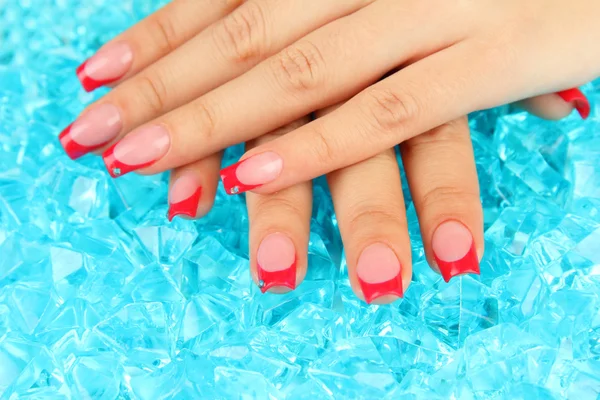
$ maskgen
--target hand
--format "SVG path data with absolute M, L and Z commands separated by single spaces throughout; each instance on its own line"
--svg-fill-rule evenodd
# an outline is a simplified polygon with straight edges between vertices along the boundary
M 466 117 L 407 141 L 401 145 L 402 160 L 419 219 L 424 244 L 430 264 L 447 281 L 454 276 L 467 273 L 479 273 L 479 258 L 483 253 L 483 221 L 476 170 Z M 390 149 L 358 164 L 330 173 L 327 177 L 345 250 L 350 283 L 356 295 L 369 303 L 388 303 L 402 296 L 412 278 L 411 249 L 398 163 L 394 151 Z M 247 200 L 250 228 L 250 256 L 252 277 L 261 290 L 277 293 L 295 289 L 303 280 L 308 268 L 308 247 L 312 200 L 312 186 L 310 182 L 303 182 L 274 194 L 247 194 Z M 183 214 L 194 217 L 202 215 L 211 207 L 217 184 L 219 164 L 213 157 L 177 169 L 172 175 L 170 194 L 170 217 Z M 268 143 L 308 123 L 309 118 L 304 118 L 248 143 L 248 149 Z M 333 110 L 329 109 L 316 115 L 323 116 Z
M 61 141 L 72 157 L 119 142 L 103 154 L 113 177 L 135 170 L 150 174 L 185 165 L 216 153 L 230 145 L 252 139 L 311 112 L 352 96 L 352 100 L 331 114 L 278 139 L 255 148 L 244 156 L 244 169 L 253 171 L 240 179 L 237 165 L 222 172 L 230 193 L 251 189 L 263 193 L 273 192 L 373 156 L 401 142 L 472 111 L 572 87 L 596 77 L 600 69 L 600 54 L 591 50 L 600 37 L 596 17 L 600 4 L 593 0 L 583 0 L 575 4 L 554 0 L 531 0 L 525 6 L 518 0 L 447 1 L 423 2 L 412 0 L 356 0 L 332 1 L 310 0 L 250 0 L 239 6 L 237 1 L 177 0 L 112 41 L 80 68 L 79 75 L 85 87 L 92 89 L 103 83 L 119 84 L 116 89 L 87 109 L 76 123 L 61 135 Z M 555 110 L 550 116 L 562 116 L 574 107 L 552 94 L 541 98 Z M 590 108 L 579 92 L 573 90 L 562 95 L 584 115 Z M 400 65 L 409 65 L 376 84 L 381 76 Z

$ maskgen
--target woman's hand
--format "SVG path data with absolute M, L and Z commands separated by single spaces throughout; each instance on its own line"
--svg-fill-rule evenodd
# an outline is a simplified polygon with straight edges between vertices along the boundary
M 428 260 L 434 269 L 439 271 L 446 281 L 457 275 L 469 273 L 479 273 L 479 258 L 483 253 L 483 223 L 476 170 L 466 117 L 406 141 L 401 146 L 402 160 L 419 220 Z M 352 166 L 330 173 L 327 177 L 345 250 L 350 281 L 356 295 L 368 302 L 386 303 L 401 297 L 411 281 L 412 272 L 410 244 L 398 162 L 392 148 L 376 156 Z M 253 279 L 262 290 L 277 293 L 293 289 L 302 282 L 308 267 L 308 247 L 312 201 L 312 186 L 310 182 L 303 182 L 273 194 L 247 194 L 250 229 L 250 260 Z M 171 179 L 169 216 L 182 215 L 199 218 L 210 209 L 216 189 L 219 170 L 219 156 L 212 156 L 173 171 Z M 308 117 L 295 122 L 261 137 L 247 145 L 248 149 L 266 144 L 308 123 Z M 334 110 L 316 113 L 320 117 Z
M 77 122 L 60 136 L 63 144 L 72 158 L 114 144 L 103 155 L 113 177 L 138 169 L 145 173 L 155 173 L 201 160 L 233 144 L 250 140 L 311 112 L 354 96 L 349 102 L 332 113 L 271 142 L 256 147 L 243 157 L 243 162 L 224 170 L 222 175 L 230 194 L 252 189 L 261 193 L 270 193 L 368 158 L 422 133 L 472 111 L 572 87 L 595 78 L 600 70 L 600 53 L 591 51 L 600 39 L 600 26 L 597 22 L 600 4 L 595 0 L 566 3 L 558 0 L 455 1 L 381 0 L 251 0 L 247 1 L 177 0 L 106 45 L 79 69 L 79 76 L 87 90 L 106 83 L 119 85 L 112 92 L 88 108 Z M 551 116 L 562 116 L 575 105 L 584 116 L 590 107 L 578 91 L 563 93 L 569 104 L 552 94 L 541 98 L 553 104 Z M 377 83 L 381 76 L 400 66 L 406 67 Z

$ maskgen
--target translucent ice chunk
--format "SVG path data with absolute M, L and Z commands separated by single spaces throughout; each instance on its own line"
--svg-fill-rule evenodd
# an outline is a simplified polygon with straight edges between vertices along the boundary
M 309 370 L 310 376 L 321 382 L 330 391 L 343 398 L 364 399 L 383 397 L 396 388 L 398 384 L 390 368 L 383 362 L 372 341 L 368 338 L 359 338 L 350 340 L 341 340 L 329 349 Z

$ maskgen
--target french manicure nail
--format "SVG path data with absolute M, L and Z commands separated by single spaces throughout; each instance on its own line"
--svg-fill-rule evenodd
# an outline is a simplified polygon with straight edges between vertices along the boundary
M 159 125 L 151 125 L 136 129 L 104 152 L 103 156 L 104 162 L 108 171 L 113 178 L 121 176 L 133 171 L 150 166 L 165 155 L 169 148 L 170 144 L 170 138 L 166 129 Z
M 169 205 L 168 218 L 171 222 L 175 216 L 184 215 L 192 218 L 196 217 L 202 190 L 195 178 L 189 175 L 184 175 L 175 180 L 169 192 Z
M 433 235 L 432 242 L 432 247 L 435 260 L 444 279 L 447 282 L 455 276 L 469 273 L 476 274 L 480 274 L 479 262 L 473 238 L 471 233 L 462 223 L 455 221 L 448 221 L 441 224 L 436 230 Z
M 276 179 L 281 173 L 283 166 L 283 161 L 280 156 L 273 152 L 265 152 L 248 158 L 221 170 L 221 177 L 226 193 L 231 194 L 239 194 L 263 185 Z
M 76 69 L 77 75 L 84 89 L 89 93 L 99 87 L 109 84 L 118 80 L 127 73 L 132 63 L 133 53 L 129 45 L 123 42 L 108 44 L 102 48 L 94 55 L 87 60 Z
M 365 248 L 359 257 L 356 269 L 358 280 L 366 302 L 369 304 L 376 299 L 386 295 L 403 296 L 403 284 L 401 274 L 401 265 L 396 255 L 390 247 L 382 243 L 375 243 Z
M 104 104 L 93 107 L 82 115 L 73 123 L 63 130 L 59 136 L 59 139 L 65 151 L 70 158 L 74 160 L 105 145 L 117 136 L 121 129 L 122 125 L 119 110 L 114 106 L 110 104 Z
M 296 286 L 296 252 L 295 247 L 291 239 L 283 233 L 274 233 L 265 237 L 260 244 L 257 253 L 257 269 L 260 289 L 263 293 L 273 287 L 286 287 L 294 290 Z
M 582 119 L 586 119 L 590 116 L 591 108 L 589 101 L 585 95 L 577 88 L 567 90 L 556 93 L 567 103 L 572 103 L 580 115 Z

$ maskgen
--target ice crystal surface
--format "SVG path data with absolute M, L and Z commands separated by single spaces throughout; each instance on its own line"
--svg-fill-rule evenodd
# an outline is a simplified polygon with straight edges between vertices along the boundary
M 73 74 L 76 66 L 106 41 L 161 5 L 162 1 L 0 0 L 0 399 L 390 399 L 600 399 L 600 83 L 590 84 L 583 89 L 596 106 L 591 118 L 583 123 L 575 114 L 561 122 L 545 122 L 507 107 L 471 115 L 471 126 L 485 214 L 486 248 L 481 277 L 466 276 L 446 283 L 426 265 L 414 207 L 407 201 L 415 275 L 403 299 L 390 306 L 367 306 L 355 298 L 349 286 L 341 241 L 324 181 L 317 181 L 309 251 L 310 269 L 303 284 L 287 295 L 262 295 L 248 276 L 248 223 L 242 198 L 226 196 L 220 187 L 215 209 L 202 221 L 166 220 L 167 175 L 110 179 L 99 160 L 91 155 L 71 162 L 59 146 L 56 134 L 88 104 L 105 92 L 86 94 Z M 239 148 L 227 153 L 227 164 L 240 155 Z

